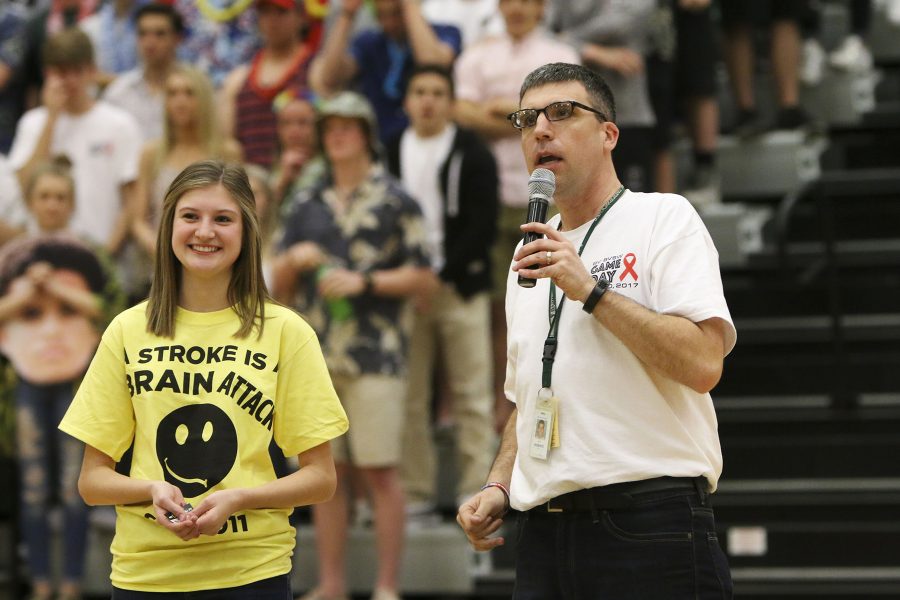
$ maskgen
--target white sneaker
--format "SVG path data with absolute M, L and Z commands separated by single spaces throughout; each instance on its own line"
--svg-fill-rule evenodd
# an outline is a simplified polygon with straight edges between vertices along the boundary
M 377 588 L 373 593 L 370 600 L 401 600 L 401 596 L 397 592 L 393 590 L 388 590 L 384 588 Z
M 829 55 L 829 62 L 831 66 L 842 71 L 855 72 L 864 72 L 870 70 L 873 64 L 873 58 L 871 53 L 858 35 L 850 35 L 834 50 Z
M 823 79 L 826 63 L 826 54 L 822 46 L 816 38 L 810 38 L 805 41 L 802 48 L 802 53 L 799 77 L 801 82 L 806 85 L 811 86 L 817 85 Z

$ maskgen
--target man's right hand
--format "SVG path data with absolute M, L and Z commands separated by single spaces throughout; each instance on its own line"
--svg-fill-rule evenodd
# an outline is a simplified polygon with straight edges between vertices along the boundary
M 506 499 L 503 491 L 496 487 L 488 487 L 468 500 L 460 506 L 457 516 L 457 521 L 464 531 L 473 548 L 478 551 L 487 551 L 502 545 L 506 542 L 503 537 L 489 537 L 498 531 L 503 522 L 502 516 L 506 508 Z
M 41 99 L 42 103 L 49 113 L 55 115 L 60 113 L 63 109 L 67 101 L 67 94 L 64 87 L 62 79 L 57 75 L 48 72 L 41 94 Z

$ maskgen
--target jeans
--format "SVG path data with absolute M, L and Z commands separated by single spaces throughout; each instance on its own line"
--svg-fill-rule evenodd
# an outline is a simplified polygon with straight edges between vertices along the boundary
M 287 574 L 236 587 L 190 592 L 148 592 L 125 590 L 114 587 L 111 600 L 160 600 L 164 599 L 181 600 L 292 600 L 292 596 L 289 575 Z
M 64 553 L 64 578 L 69 581 L 80 581 L 83 572 L 88 522 L 88 508 L 80 497 L 77 488 L 83 452 L 82 443 L 56 429 L 73 398 L 73 383 L 35 385 L 20 379 L 16 389 L 17 451 L 20 481 L 20 523 L 23 539 L 27 548 L 27 562 L 31 579 L 49 579 L 51 536 L 48 517 L 54 490 L 57 492 L 63 515 L 62 534 Z
M 615 600 L 630 599 L 653 600 L 726 600 L 732 598 L 732 582 L 726 558 L 717 540 L 712 509 L 704 504 L 695 491 L 673 490 L 635 495 L 635 505 L 627 509 L 556 513 L 525 512 L 519 516 L 515 591 L 514 600 Z

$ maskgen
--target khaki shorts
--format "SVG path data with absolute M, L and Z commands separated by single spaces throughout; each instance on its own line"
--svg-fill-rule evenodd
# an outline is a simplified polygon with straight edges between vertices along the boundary
M 335 462 L 365 467 L 385 467 L 398 465 L 400 461 L 405 412 L 406 380 L 398 377 L 382 375 L 360 375 L 356 376 L 334 375 L 332 381 L 349 420 L 350 428 L 347 433 L 333 440 L 331 445 Z

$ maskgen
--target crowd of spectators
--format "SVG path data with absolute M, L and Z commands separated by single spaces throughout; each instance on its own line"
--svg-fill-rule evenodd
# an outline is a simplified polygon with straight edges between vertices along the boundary
M 805 128 L 810 122 L 799 103 L 803 40 L 815 37 L 815 9 L 809 0 L 340 0 L 170 1 L 126 0 L 7 0 L 0 8 L 0 346 L 17 377 L 6 397 L 18 413 L 20 493 L 25 541 L 34 598 L 47 599 L 54 591 L 35 521 L 53 499 L 46 478 L 59 471 L 58 497 L 69 519 L 84 519 L 72 489 L 72 454 L 55 428 L 85 360 L 72 371 L 36 379 L 20 367 L 16 349 L 6 342 L 20 321 L 58 313 L 82 318 L 86 343 L 94 344 L 111 306 L 140 302 L 148 291 L 161 202 L 172 179 L 190 163 L 211 158 L 247 164 L 262 220 L 266 277 L 274 297 L 305 315 L 320 336 L 332 377 L 352 423 L 346 442 L 336 453 L 342 478 L 337 499 L 315 509 L 322 582 L 307 600 L 346 597 L 343 563 L 350 506 L 371 503 L 380 561 L 374 599 L 395 599 L 405 521 L 437 510 L 434 427 L 453 429 L 458 453 L 457 493 L 462 499 L 477 491 L 488 471 L 492 448 L 510 410 L 501 390 L 506 359 L 503 294 L 527 199 L 527 180 L 517 132 L 508 122 L 525 75 L 546 62 L 582 63 L 602 73 L 616 94 L 622 142 L 614 157 L 624 184 L 634 191 L 680 191 L 699 204 L 716 200 L 716 150 L 720 129 L 748 137 L 775 128 Z M 754 37 L 758 24 L 768 27 L 778 109 L 774 123 L 762 123 L 754 91 Z M 833 67 L 871 65 L 871 56 L 858 58 L 870 7 L 855 1 L 851 40 L 831 57 Z M 737 117 L 720 128 L 716 72 L 723 45 Z M 679 122 L 691 143 L 691 170 L 678 176 L 670 148 Z M 78 598 L 81 562 L 72 561 L 57 589 L 57 598 Z M 73 249 L 40 254 L 48 238 Z M 73 547 L 84 541 L 80 526 L 66 526 Z M 53 262 L 60 252 L 85 259 Z M 39 403 L 50 417 L 33 418 Z M 87 289 L 104 301 L 84 300 Z

